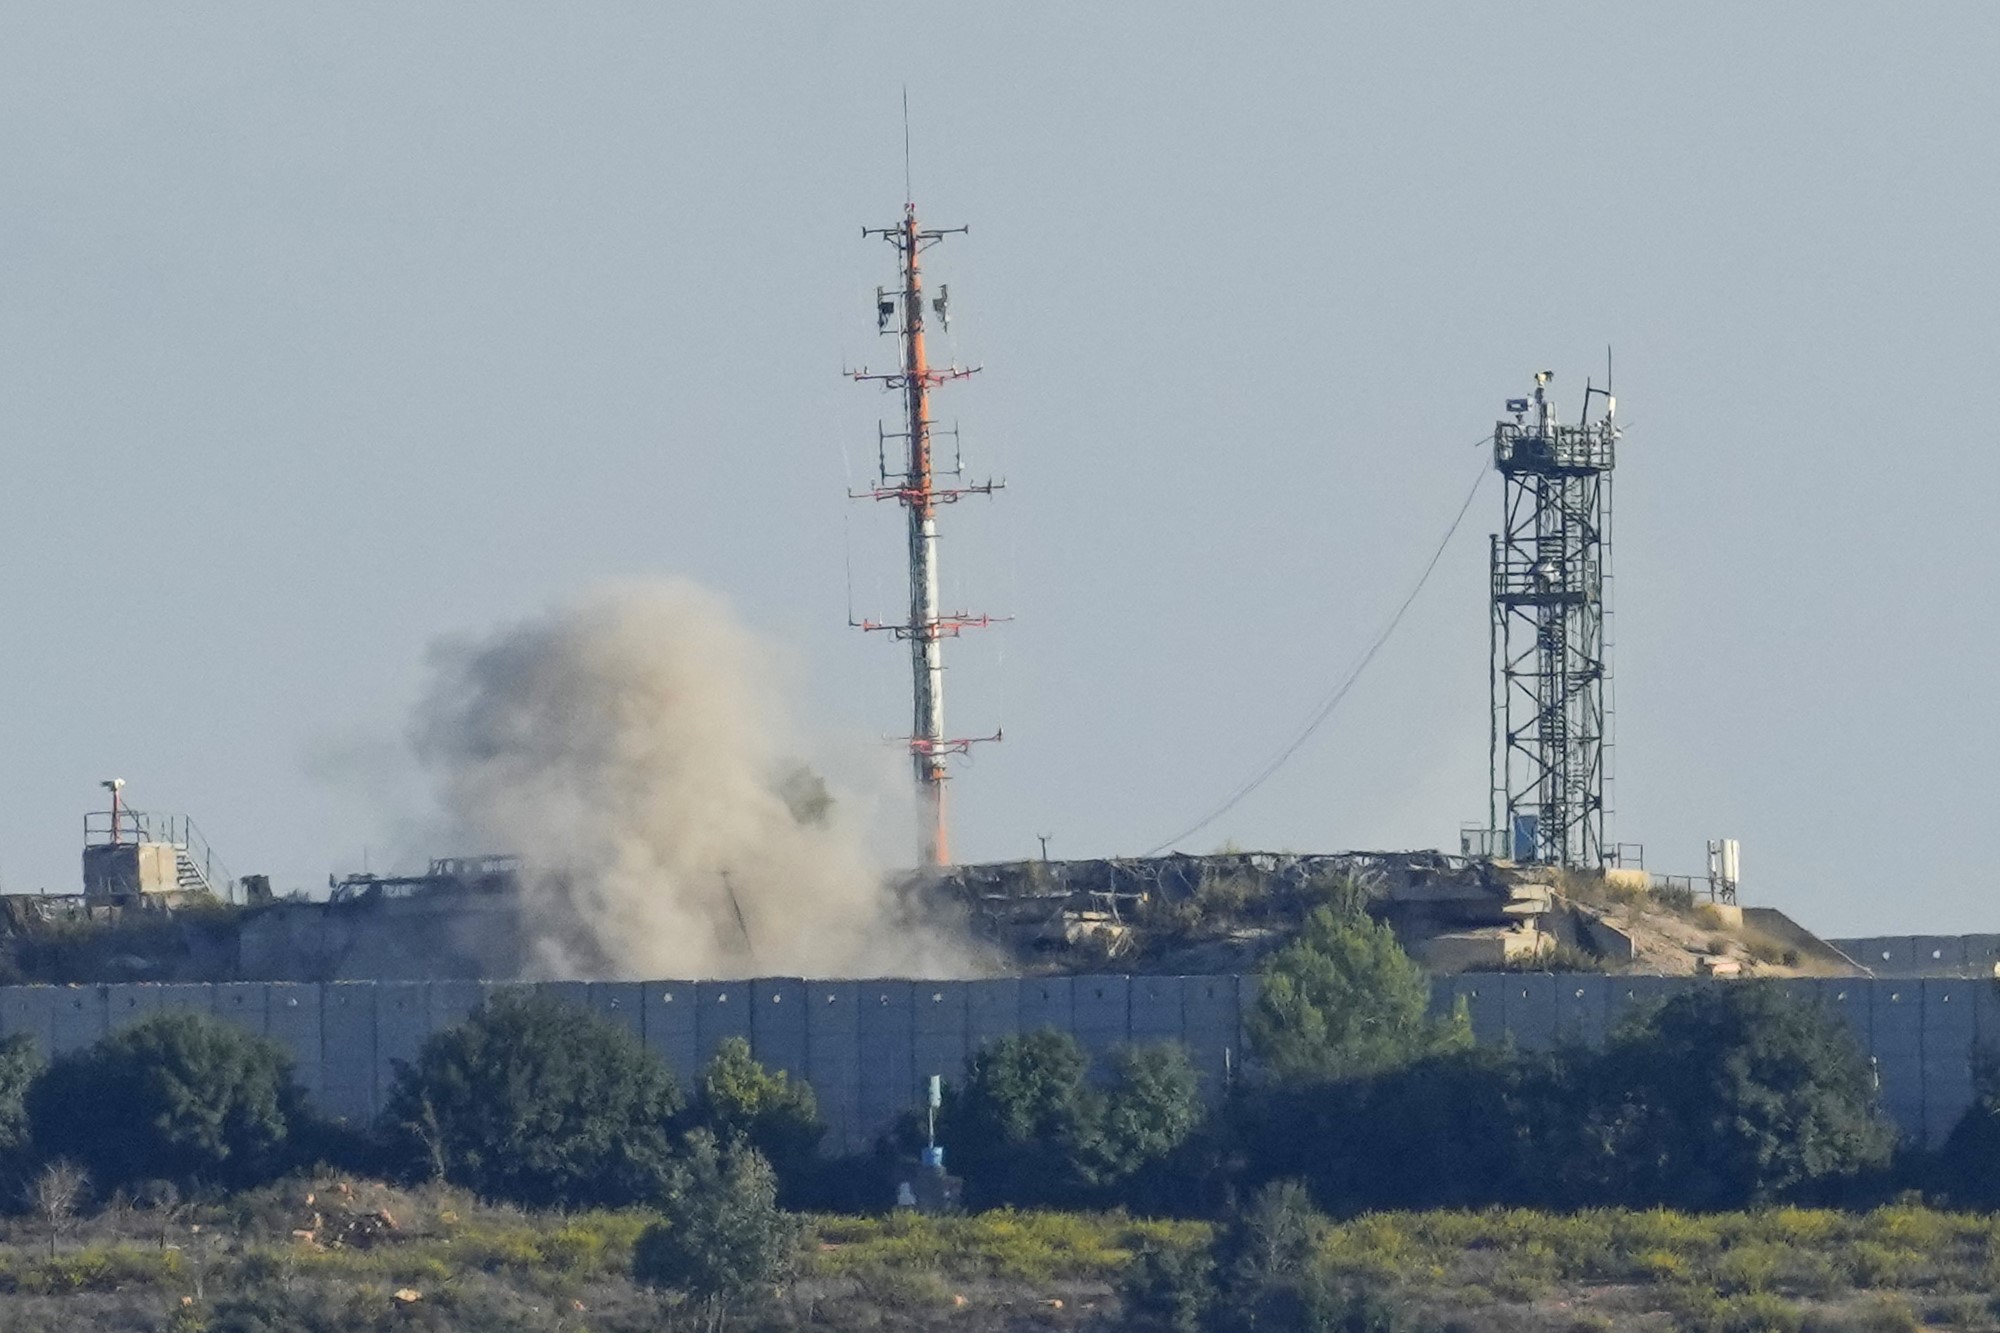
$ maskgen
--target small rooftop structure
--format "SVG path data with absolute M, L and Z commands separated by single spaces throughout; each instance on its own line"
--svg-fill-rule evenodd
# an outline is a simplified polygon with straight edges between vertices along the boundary
M 234 900 L 234 882 L 189 816 L 142 812 L 123 803 L 123 780 L 113 778 L 100 784 L 111 793 L 111 809 L 85 814 L 82 862 L 84 898 L 101 903 L 154 901 L 169 895 L 203 895 Z

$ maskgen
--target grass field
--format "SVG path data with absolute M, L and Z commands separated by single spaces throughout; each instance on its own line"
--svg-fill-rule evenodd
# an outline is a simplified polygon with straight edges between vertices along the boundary
M 483 1205 L 453 1190 L 400 1191 L 369 1182 L 295 1181 L 215 1205 L 175 1209 L 107 1208 L 52 1235 L 47 1223 L 14 1217 L 0 1223 L 0 1330 L 48 1330 L 452 1330 L 623 1333 L 690 1321 L 625 1277 L 633 1242 L 649 1218 L 636 1211 L 536 1215 Z M 1511 1330 L 1883 1330 L 2000 1328 L 1991 1293 L 2000 1290 L 2000 1219 L 1906 1206 L 1853 1215 L 1795 1208 L 1710 1216 L 1607 1210 L 1564 1215 L 1515 1211 L 1376 1214 L 1327 1227 L 1317 1258 L 1336 1277 L 1386 1294 L 1413 1329 Z M 744 1328 L 920 1329 L 1121 1328 L 1116 1286 L 1142 1247 L 1199 1247 L 1210 1239 L 1206 1224 L 1096 1215 L 1000 1211 L 972 1217 L 813 1217 L 793 1288 L 765 1308 L 739 1318 Z

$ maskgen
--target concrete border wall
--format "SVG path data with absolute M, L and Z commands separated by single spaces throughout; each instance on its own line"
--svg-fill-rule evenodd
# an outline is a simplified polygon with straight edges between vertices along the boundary
M 1073 1032 L 1095 1054 L 1129 1042 L 1176 1041 L 1186 1044 L 1210 1100 L 1220 1097 L 1244 1060 L 1242 1016 L 1254 999 L 1254 977 L 1113 975 L 971 981 L 820 981 L 787 977 L 721 982 L 544 983 L 542 987 L 627 1027 L 687 1081 L 725 1038 L 745 1036 L 758 1060 L 812 1083 L 828 1123 L 828 1152 L 864 1151 L 905 1112 L 920 1108 L 929 1075 L 959 1076 L 967 1058 L 1000 1035 L 1049 1027 Z M 328 982 L 0 987 L 0 1035 L 28 1034 L 45 1055 L 73 1050 L 150 1013 L 191 1008 L 273 1038 L 291 1052 L 304 1090 L 327 1114 L 359 1124 L 379 1114 L 399 1061 L 410 1060 L 430 1035 L 456 1024 L 499 985 L 490 982 Z M 2000 984 L 1951 978 L 1779 981 L 1841 1017 L 1871 1060 L 1884 1109 L 1915 1143 L 1939 1144 L 1972 1100 L 1971 1057 L 1981 1042 L 2000 1046 Z M 1687 978 L 1527 974 L 1463 974 L 1434 981 L 1434 1010 L 1465 1004 L 1476 1040 L 1542 1050 L 1563 1042 L 1595 1043 L 1630 1010 L 1702 982 Z
M 1977 979 L 2000 977 L 2000 935 L 1977 934 L 1957 936 L 1883 936 L 1828 940 L 1831 945 L 1879 978 L 1938 977 Z
M 626 1026 L 687 1082 L 725 1039 L 743 1036 L 760 1062 L 812 1083 L 828 1125 L 827 1152 L 864 1152 L 906 1112 L 921 1107 L 930 1074 L 956 1080 L 970 1055 L 998 1036 L 1050 1026 L 1074 1032 L 1094 1054 L 1134 1041 L 1174 1040 L 1187 1044 L 1212 1099 L 1241 1062 L 1238 977 L 1132 977 L 1108 975 L 975 981 L 818 981 L 790 977 L 720 982 L 542 983 L 539 987 Z M 380 1114 L 399 1062 L 412 1060 L 430 1035 L 455 1025 L 502 984 L 475 982 L 334 982 L 0 987 L 0 1036 L 27 1033 L 45 1056 L 77 1049 L 132 1021 L 171 1008 L 204 1012 L 280 1042 L 294 1057 L 300 1083 L 323 1112 L 359 1124 Z
M 1882 1109 L 1915 1144 L 1940 1145 L 1973 1100 L 1972 1059 L 1982 1043 L 2000 1048 L 2000 984 L 1962 979 L 1901 977 L 1897 978 L 1801 979 L 1761 983 L 1780 985 L 1833 1012 L 1848 1026 L 1872 1065 Z M 1466 1005 L 1476 1041 L 1486 1045 L 1510 1037 L 1521 1049 L 1545 1049 L 1564 1041 L 1595 1043 L 1627 1012 L 1692 986 L 1717 983 L 1688 978 L 1590 975 L 1464 974 L 1435 980 L 1435 1009 L 1442 1011 L 1461 1001 Z

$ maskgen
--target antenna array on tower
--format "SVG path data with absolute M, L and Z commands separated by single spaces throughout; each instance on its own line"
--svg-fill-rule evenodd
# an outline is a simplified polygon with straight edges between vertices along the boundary
M 908 738 L 920 800 L 920 855 L 925 866 L 938 867 L 951 863 L 945 789 L 947 756 L 999 737 L 950 738 L 944 729 L 942 640 L 993 623 L 994 617 L 940 608 L 936 508 L 974 494 L 990 494 L 1005 483 L 964 481 L 958 459 L 955 430 L 939 431 L 930 414 L 930 393 L 938 386 L 973 375 L 979 367 L 931 366 L 924 341 L 927 317 L 934 314 L 941 328 L 949 329 L 949 289 L 943 284 L 926 304 L 919 256 L 950 234 L 965 234 L 969 228 L 922 229 L 913 203 L 908 203 L 900 226 L 863 229 L 863 236 L 884 236 L 899 254 L 899 286 L 876 289 L 875 311 L 878 334 L 899 339 L 900 368 L 890 372 L 852 371 L 853 380 L 875 382 L 903 396 L 898 430 L 878 425 L 878 485 L 851 494 L 854 498 L 893 499 L 905 507 L 908 526 L 909 610 L 902 622 L 856 621 L 862 630 L 887 631 L 911 644 L 914 725 Z M 938 467 L 933 440 L 947 433 L 955 440 L 951 466 Z M 940 476 L 956 484 L 939 486 Z M 898 446 L 892 463 L 891 441 Z

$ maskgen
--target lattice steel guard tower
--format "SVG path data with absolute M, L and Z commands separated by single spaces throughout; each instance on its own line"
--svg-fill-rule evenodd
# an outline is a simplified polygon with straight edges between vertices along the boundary
M 1606 847 L 1609 651 L 1606 629 L 1612 483 L 1616 441 L 1615 402 L 1608 390 L 1586 386 L 1579 424 L 1559 425 L 1546 371 L 1537 373 L 1532 397 L 1507 401 L 1513 419 L 1496 423 L 1493 460 L 1504 482 L 1503 527 L 1491 544 L 1491 826 L 1512 860 L 1597 869 Z M 1602 417 L 1589 419 L 1594 400 L 1602 402 Z

